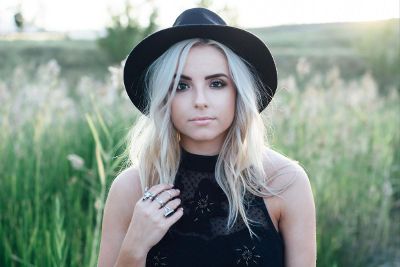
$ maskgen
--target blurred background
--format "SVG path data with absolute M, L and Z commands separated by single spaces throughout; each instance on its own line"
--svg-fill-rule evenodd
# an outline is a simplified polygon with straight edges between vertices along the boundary
M 299 162 L 308 173 L 312 185 L 317 211 L 318 267 L 400 266 L 400 102 L 400 25 L 398 0 L 369 1 L 316 1 L 310 0 L 254 1 L 224 0 L 182 1 L 99 0 L 95 1 L 25 0 L 1 0 L 0 6 L 0 266 L 96 266 L 99 246 L 103 206 L 111 182 L 124 166 L 125 135 L 139 115 L 126 96 L 122 81 L 123 61 L 135 44 L 152 32 L 172 25 L 176 17 L 185 9 L 198 6 L 207 7 L 217 12 L 231 25 L 247 29 L 260 37 L 270 49 L 276 61 L 279 74 L 278 90 L 271 105 L 263 112 L 270 147 Z

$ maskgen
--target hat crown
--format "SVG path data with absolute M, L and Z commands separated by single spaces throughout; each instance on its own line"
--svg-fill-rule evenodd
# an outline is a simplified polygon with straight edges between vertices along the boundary
M 203 8 L 193 8 L 191 9 L 186 10 L 182 13 L 181 13 L 175 21 L 173 25 L 173 27 L 177 26 L 194 25 L 227 25 L 225 21 L 219 16 L 215 13 L 207 9 Z
M 128 95 L 132 102 L 143 114 L 148 115 L 148 109 L 151 100 L 148 94 L 148 87 L 146 83 L 146 77 L 149 66 L 174 44 L 181 41 L 194 38 L 200 38 L 213 40 L 221 43 L 225 45 L 251 65 L 259 76 L 262 87 L 258 88 L 261 96 L 258 100 L 258 108 L 260 112 L 266 107 L 275 93 L 277 86 L 277 72 L 273 57 L 264 42 L 257 36 L 245 30 L 227 25 L 225 21 L 215 13 L 205 8 L 193 8 L 182 12 L 176 19 L 173 26 L 156 32 L 148 36 L 135 46 L 126 59 L 124 69 L 124 84 Z

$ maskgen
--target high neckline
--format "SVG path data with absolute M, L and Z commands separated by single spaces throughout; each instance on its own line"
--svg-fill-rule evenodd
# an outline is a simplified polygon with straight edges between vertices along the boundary
M 214 172 L 216 163 L 218 158 L 219 154 L 215 155 L 206 155 L 194 154 L 187 151 L 181 146 L 181 158 L 180 167 L 183 167 L 184 169 L 197 171 L 206 172 Z

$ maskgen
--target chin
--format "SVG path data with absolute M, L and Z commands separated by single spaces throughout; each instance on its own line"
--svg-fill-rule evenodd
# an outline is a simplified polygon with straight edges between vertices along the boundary
M 186 135 L 186 138 L 190 139 L 197 142 L 213 141 L 219 138 L 220 138 L 222 133 L 216 133 L 205 132 L 201 133 L 198 133 L 194 134 Z
M 214 140 L 219 136 L 217 135 L 195 135 L 193 136 L 188 136 L 188 138 L 193 139 L 191 140 L 201 142 L 204 141 L 210 141 Z

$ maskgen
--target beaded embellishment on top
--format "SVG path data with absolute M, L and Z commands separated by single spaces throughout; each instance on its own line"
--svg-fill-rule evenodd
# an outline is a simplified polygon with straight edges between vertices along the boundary
M 151 259 L 151 266 L 157 267 L 164 266 L 168 266 L 167 261 L 167 257 L 162 255 L 160 251 L 158 251 L 157 254 L 152 256 Z
M 208 194 L 202 195 L 202 192 L 199 192 L 199 199 L 190 201 L 189 203 L 194 206 L 194 213 L 203 215 L 206 213 L 211 213 L 212 209 L 212 207 L 215 203 L 209 201 L 209 197 Z M 198 216 L 194 216 L 194 222 L 198 221 L 199 220 Z
M 247 266 L 249 266 L 249 264 L 256 265 L 258 264 L 257 260 L 261 257 L 260 255 L 256 254 L 255 248 L 256 249 L 255 245 L 252 245 L 254 246 L 250 248 L 245 245 L 243 245 L 242 248 L 238 248 L 234 250 L 238 253 L 238 256 L 236 262 L 237 265 L 244 264 Z

